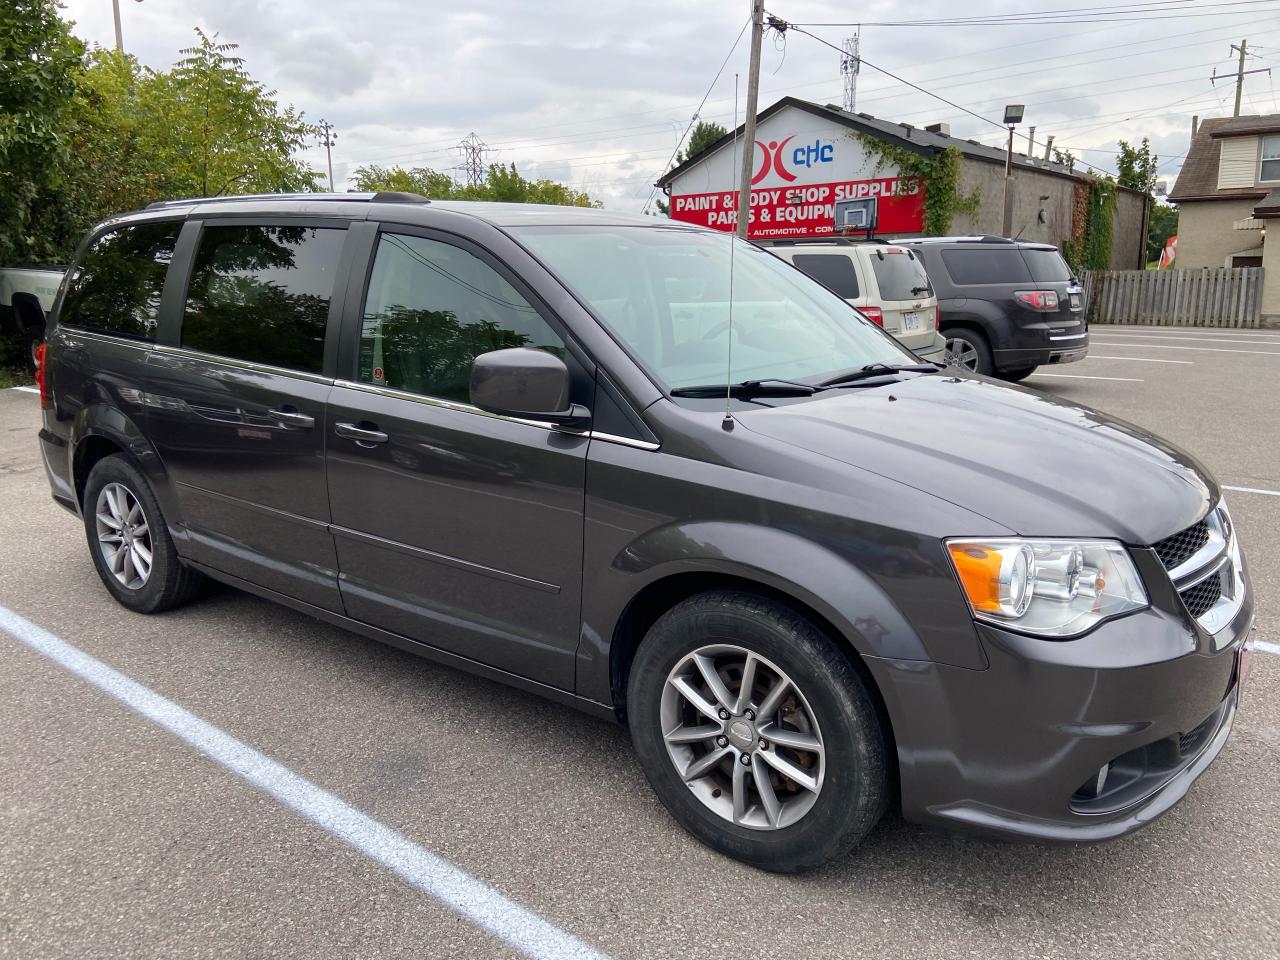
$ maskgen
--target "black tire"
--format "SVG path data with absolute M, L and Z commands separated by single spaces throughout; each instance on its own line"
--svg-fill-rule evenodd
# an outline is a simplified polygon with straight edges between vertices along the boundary
M 755 594 L 721 589 L 698 595 L 673 607 L 654 624 L 639 647 L 628 682 L 629 725 L 637 755 L 654 792 L 676 820 L 703 843 L 728 856 L 764 870 L 789 874 L 815 868 L 848 852 L 862 840 L 884 814 L 890 794 L 885 738 L 875 705 L 858 673 L 826 635 L 794 611 Z M 822 733 L 826 772 L 813 805 L 791 825 L 763 830 L 742 826 L 710 809 L 686 784 L 666 748 L 661 721 L 661 699 L 670 673 L 684 658 L 703 645 L 728 642 L 775 663 L 799 687 Z
M 159 504 L 147 480 L 130 459 L 120 453 L 101 459 L 91 470 L 85 486 L 83 514 L 87 540 L 92 560 L 106 588 L 119 603 L 136 612 L 150 614 L 173 608 L 191 599 L 199 590 L 204 577 L 183 564 L 178 556 Z M 99 542 L 96 506 L 103 488 L 113 483 L 123 486 L 137 501 L 147 528 L 152 559 L 149 575 L 141 586 L 131 587 L 120 582 L 110 568 Z
M 1020 382 L 1033 373 L 1038 368 L 1035 366 L 1025 368 L 997 371 L 996 376 L 1001 379 L 1010 382 Z
M 994 368 L 991 349 L 986 338 L 982 333 L 966 328 L 952 328 L 943 331 L 943 336 L 948 342 L 948 362 L 951 362 L 951 341 L 959 341 L 973 351 L 973 365 L 964 367 L 972 372 L 988 376 L 993 374 Z

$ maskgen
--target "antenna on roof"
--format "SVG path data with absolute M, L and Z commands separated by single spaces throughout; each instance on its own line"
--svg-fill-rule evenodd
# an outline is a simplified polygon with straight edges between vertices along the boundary
M 729 237 L 730 248 L 729 267 L 727 336 L 726 402 L 722 428 L 727 431 L 733 430 L 734 422 L 731 410 L 732 390 L 732 356 L 733 334 L 734 286 L 734 255 L 736 247 L 736 229 Z M 736 168 L 738 155 L 738 85 L 739 75 L 735 72 L 734 121 L 734 131 L 733 154 Z M 740 208 L 735 216 L 740 217 L 744 216 L 744 211 Z

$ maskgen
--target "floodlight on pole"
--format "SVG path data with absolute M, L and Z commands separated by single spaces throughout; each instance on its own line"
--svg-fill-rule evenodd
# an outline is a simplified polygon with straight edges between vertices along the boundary
M 1012 163 L 1014 134 L 1015 126 L 1023 121 L 1025 109 L 1024 104 L 1010 104 L 1005 106 L 1004 115 L 1004 122 L 1008 129 L 1006 164 L 1004 186 L 1002 235 L 1006 237 L 1011 236 L 1012 230 L 1013 197 L 1012 182 L 1013 172 Z

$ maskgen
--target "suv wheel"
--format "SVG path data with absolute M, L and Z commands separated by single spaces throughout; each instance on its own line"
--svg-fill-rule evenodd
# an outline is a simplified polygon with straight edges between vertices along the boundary
M 946 364 L 984 375 L 992 375 L 993 367 L 991 351 L 986 339 L 981 333 L 965 328 L 955 328 L 943 332 L 946 339 Z
M 672 815 L 693 835 L 717 851 L 765 870 L 790 873 L 816 867 L 847 852 L 867 834 L 885 811 L 889 792 L 884 740 L 877 711 L 861 679 L 830 639 L 797 614 L 758 596 L 736 591 L 716 591 L 693 597 L 675 606 L 654 624 L 638 650 L 628 685 L 629 724 L 637 753 L 651 786 Z
M 193 596 L 202 579 L 199 574 L 183 565 L 177 554 L 159 505 L 146 479 L 133 463 L 122 455 L 113 455 L 100 460 L 90 472 L 84 492 L 84 521 L 91 555 L 103 583 L 118 602 L 132 610 L 144 613 L 160 612 L 184 602 Z

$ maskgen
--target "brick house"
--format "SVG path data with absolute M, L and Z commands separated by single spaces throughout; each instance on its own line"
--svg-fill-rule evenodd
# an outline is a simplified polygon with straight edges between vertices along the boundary
M 1168 200 L 1179 205 L 1177 265 L 1182 268 L 1263 266 L 1266 270 L 1262 304 L 1263 316 L 1280 315 L 1280 238 L 1265 244 L 1267 220 L 1280 218 L 1280 114 L 1207 119 L 1195 126 L 1186 159 Z

